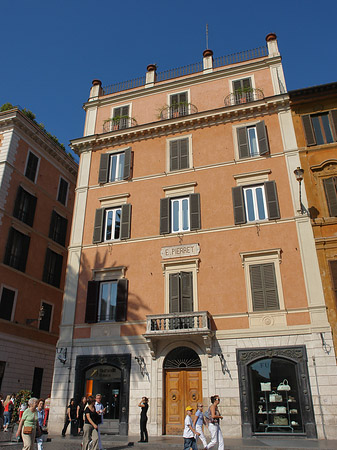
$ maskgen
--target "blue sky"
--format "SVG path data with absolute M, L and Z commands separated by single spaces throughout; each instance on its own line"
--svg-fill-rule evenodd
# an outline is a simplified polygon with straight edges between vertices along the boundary
M 148 63 L 156 63 L 159 71 L 177 67 L 200 61 L 206 45 L 205 36 L 206 22 L 209 27 L 209 45 L 216 57 L 265 45 L 265 36 L 270 32 L 277 33 L 279 48 L 282 56 L 288 90 L 337 81 L 337 63 L 336 26 L 337 0 L 315 1 L 311 0 L 251 1 L 244 0 L 229 2 L 225 0 L 176 0 L 151 2 L 131 0 L 125 1 L 89 0 L 1 0 L 0 8 L 1 20 L 0 105 L 7 102 L 32 110 L 36 115 L 37 121 L 43 123 L 47 130 L 67 146 L 71 140 L 82 136 L 84 124 L 83 102 L 87 101 L 92 80 L 97 77 L 106 85 L 144 75 Z

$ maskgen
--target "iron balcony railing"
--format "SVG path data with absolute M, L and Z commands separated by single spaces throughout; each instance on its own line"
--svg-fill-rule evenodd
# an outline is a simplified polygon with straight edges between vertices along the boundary
M 174 104 L 170 106 L 165 107 L 160 113 L 160 119 L 167 119 L 180 117 L 189 115 L 198 112 L 198 110 L 196 106 L 190 103 L 184 103 L 186 102 L 179 104 Z
M 240 91 L 236 91 L 226 96 L 224 100 L 225 106 L 227 106 L 238 105 L 256 101 L 264 98 L 264 94 L 262 90 L 260 89 L 251 88 L 244 90 Z
M 224 66 L 246 61 L 267 56 L 268 56 L 268 50 L 266 46 L 262 46 L 253 49 L 218 57 L 213 60 L 213 68 L 218 68 Z M 203 62 L 198 62 L 196 63 L 156 73 L 156 82 L 164 81 L 204 71 L 203 70 Z M 107 95 L 139 87 L 144 86 L 146 82 L 146 76 L 142 76 L 134 79 L 117 83 L 102 87 L 103 95 Z
M 109 119 L 103 123 L 103 133 L 125 129 L 132 127 L 139 125 L 138 124 L 136 120 L 130 117 L 118 117 L 120 118 L 115 118 Z
M 149 336 L 151 335 L 155 336 L 177 334 L 184 332 L 205 333 L 211 332 L 211 315 L 206 311 L 199 312 L 194 312 L 176 313 L 157 315 L 147 315 L 147 328 L 146 335 Z

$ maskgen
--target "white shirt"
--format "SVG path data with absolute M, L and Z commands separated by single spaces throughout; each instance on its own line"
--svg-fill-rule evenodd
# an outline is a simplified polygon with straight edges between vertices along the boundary
M 192 438 L 194 437 L 194 433 L 192 431 L 189 427 L 189 426 L 193 427 L 193 424 L 191 416 L 187 415 L 186 414 L 184 425 L 185 425 L 184 428 L 183 437 L 186 438 Z
M 100 411 L 103 411 L 104 407 L 102 403 L 98 403 L 96 400 L 95 404 L 95 408 L 96 412 L 98 412 L 101 416 L 101 423 L 103 423 L 103 414 L 100 413 Z

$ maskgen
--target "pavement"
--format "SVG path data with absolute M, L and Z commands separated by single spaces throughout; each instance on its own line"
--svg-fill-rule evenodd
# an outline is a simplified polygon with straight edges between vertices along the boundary
M 287 437 L 280 436 L 264 437 L 255 437 L 248 439 L 234 439 L 224 438 L 225 446 L 225 450 L 306 450 L 310 449 L 315 450 L 337 450 L 337 440 L 318 440 L 287 436 Z M 138 450 L 153 450 L 164 449 L 168 450 L 183 449 L 183 438 L 176 436 L 163 436 L 149 437 L 149 443 L 138 443 L 139 436 L 124 436 L 102 435 L 102 444 L 105 450 L 125 450 L 129 449 Z M 50 435 L 50 442 L 44 442 L 44 450 L 81 450 L 81 437 L 75 437 L 67 435 L 65 438 Z M 10 435 L 5 441 L 1 432 L 0 450 L 22 450 L 22 443 L 10 442 Z

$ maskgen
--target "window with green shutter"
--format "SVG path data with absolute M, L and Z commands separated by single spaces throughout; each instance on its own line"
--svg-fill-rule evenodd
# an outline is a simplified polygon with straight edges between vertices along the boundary
M 100 184 L 124 180 L 128 180 L 131 178 L 132 160 L 132 154 L 131 147 L 122 152 L 110 154 L 106 153 L 101 154 L 100 161 L 100 166 L 98 176 L 98 181 Z
M 265 155 L 269 153 L 269 146 L 266 128 L 264 121 L 261 121 L 256 124 L 249 126 L 241 127 L 237 129 L 237 134 L 239 157 L 240 159 L 253 157 L 256 156 L 261 156 Z
M 267 263 L 265 264 L 254 264 L 249 266 L 250 280 L 252 297 L 253 309 L 254 311 L 277 310 L 279 309 L 279 303 L 277 287 L 274 264 L 272 263 Z
M 124 204 L 120 207 L 110 208 L 100 208 L 96 210 L 95 216 L 93 238 L 93 243 L 98 243 L 103 241 L 122 240 L 130 238 L 131 222 L 131 204 Z
M 175 273 L 169 275 L 169 312 L 174 313 L 193 312 L 193 273 L 182 271 Z M 174 329 L 193 328 L 193 317 L 176 317 L 171 319 L 170 320 L 170 329 Z
M 179 197 L 165 198 L 161 199 L 160 206 L 160 234 L 177 233 L 201 229 L 200 197 L 200 193 L 195 193 L 187 196 Z
M 182 138 L 184 139 L 171 140 L 169 143 L 170 149 L 170 153 L 169 157 L 170 161 L 170 171 L 186 169 L 190 167 L 189 154 L 189 138 Z
M 324 179 L 323 178 L 323 182 L 326 198 L 327 203 L 330 217 L 337 217 L 337 177 L 332 177 Z
M 331 143 L 337 141 L 337 110 L 331 110 L 323 113 L 315 114 L 310 114 L 302 116 L 302 121 L 306 139 L 307 146 L 321 145 Z

